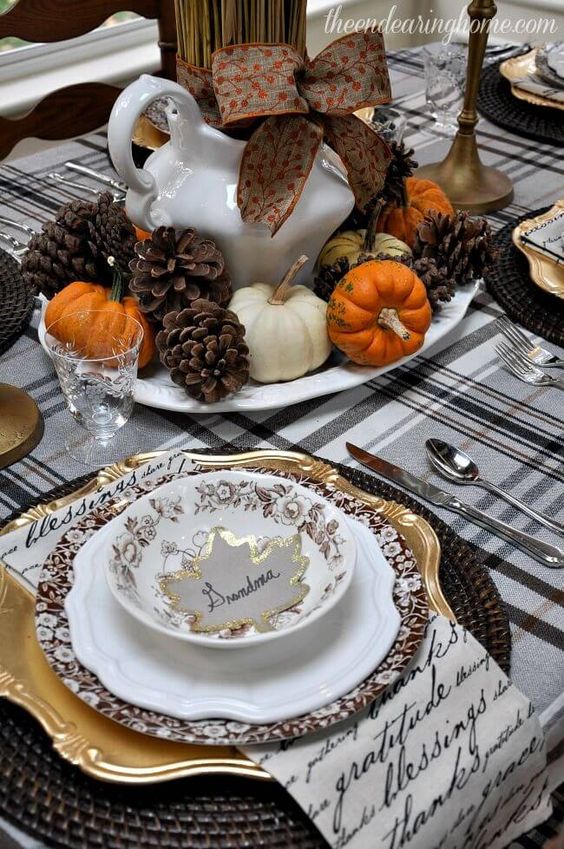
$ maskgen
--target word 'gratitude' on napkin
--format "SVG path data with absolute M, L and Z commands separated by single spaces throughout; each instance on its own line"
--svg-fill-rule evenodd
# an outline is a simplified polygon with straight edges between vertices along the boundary
M 423 644 L 404 674 L 382 697 L 355 719 L 337 725 L 322 733 L 274 745 L 244 748 L 242 752 L 278 780 L 304 810 L 333 849 L 402 849 L 407 846 L 422 849 L 500 849 L 551 815 L 544 736 L 530 702 L 513 685 L 485 649 L 465 629 L 437 615 L 429 623 Z

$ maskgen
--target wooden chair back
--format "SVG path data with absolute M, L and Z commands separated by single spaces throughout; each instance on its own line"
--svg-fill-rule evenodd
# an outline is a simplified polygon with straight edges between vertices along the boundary
M 56 42 L 84 35 L 97 27 L 113 14 L 126 9 L 137 13 L 145 18 L 158 20 L 159 44 L 162 60 L 160 73 L 167 78 L 176 79 L 175 59 L 176 55 L 176 33 L 174 9 L 174 0 L 20 0 L 15 6 L 0 16 L 0 38 L 11 36 L 31 42 Z M 4 158 L 20 140 L 31 137 L 47 140 L 65 139 L 93 131 L 107 122 L 113 104 L 119 93 L 119 88 L 98 82 L 89 82 L 69 86 L 50 93 L 25 116 L 15 119 L 0 117 L 0 159 Z

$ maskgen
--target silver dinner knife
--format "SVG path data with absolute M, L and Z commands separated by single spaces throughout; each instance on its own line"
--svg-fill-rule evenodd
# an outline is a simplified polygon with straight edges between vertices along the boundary
M 120 192 L 127 192 L 127 187 L 124 183 L 113 178 L 107 175 L 83 165 L 70 161 L 65 162 L 65 167 L 70 170 L 88 176 L 92 179 L 110 186 Z
M 476 524 L 510 542 L 530 556 L 547 566 L 554 568 L 564 568 L 564 551 L 554 546 L 541 541 L 490 516 L 469 504 L 464 503 L 454 495 L 444 491 L 387 461 L 352 444 L 346 443 L 347 450 L 357 461 L 389 480 L 403 487 L 433 504 L 455 512 L 469 519 Z

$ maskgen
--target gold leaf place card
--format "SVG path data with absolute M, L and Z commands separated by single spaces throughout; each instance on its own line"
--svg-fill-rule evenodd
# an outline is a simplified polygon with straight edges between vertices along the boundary
M 299 533 L 287 538 L 276 537 L 260 543 L 253 535 L 239 538 L 224 528 L 216 527 L 211 530 L 201 553 L 186 567 L 160 579 L 158 588 L 169 600 L 172 610 L 194 617 L 191 629 L 197 632 L 216 632 L 251 625 L 261 632 L 273 630 L 271 621 L 274 616 L 300 603 L 309 591 L 309 586 L 302 581 L 310 560 L 301 553 L 301 541 Z

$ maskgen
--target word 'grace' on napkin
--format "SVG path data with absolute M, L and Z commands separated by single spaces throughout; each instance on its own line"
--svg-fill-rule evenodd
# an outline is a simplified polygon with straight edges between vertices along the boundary
M 403 849 L 410 846 L 419 849 L 500 849 L 550 816 L 551 808 L 546 770 L 545 740 L 530 702 L 515 687 L 470 632 L 438 615 L 430 620 L 424 640 L 414 660 L 401 677 L 368 710 L 326 732 L 274 745 L 244 748 L 245 756 L 256 762 L 281 783 L 304 810 L 333 849 Z

